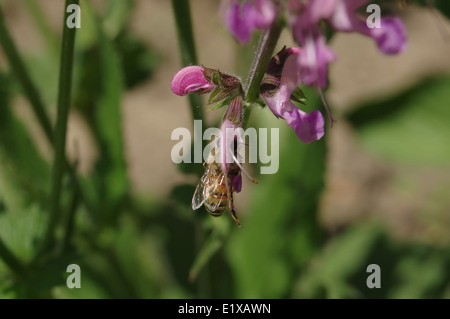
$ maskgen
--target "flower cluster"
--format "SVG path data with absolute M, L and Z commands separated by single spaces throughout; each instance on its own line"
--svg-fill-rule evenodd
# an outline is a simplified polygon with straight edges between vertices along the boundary
M 296 61 L 304 52 L 299 48 L 295 47 L 288 49 L 284 48 L 274 56 L 270 62 L 265 76 L 263 79 L 260 90 L 261 97 L 276 117 L 284 119 L 288 125 L 293 128 L 298 137 L 302 142 L 307 143 L 320 139 L 324 134 L 324 119 L 321 113 L 317 110 L 307 113 L 301 110 L 294 105 L 292 100 L 301 103 L 305 100 L 302 92 L 298 86 L 298 74 L 296 71 Z
M 337 58 L 333 50 L 327 45 L 322 26 L 324 22 L 334 30 L 342 32 L 357 32 L 374 39 L 380 51 L 386 54 L 396 54 L 404 51 L 407 45 L 405 28 L 401 20 L 397 17 L 382 17 L 380 28 L 369 28 L 365 20 L 356 11 L 367 4 L 370 0 L 288 0 L 284 12 L 294 38 L 303 50 L 302 54 L 297 54 L 296 69 L 299 74 L 297 78 L 301 83 L 323 89 L 327 86 L 328 76 L 328 64 Z M 280 7 L 280 1 L 274 0 L 222 0 L 222 4 L 226 8 L 225 23 L 232 34 L 242 43 L 247 42 L 250 38 L 249 34 L 256 29 L 268 29 L 275 20 Z M 250 22 L 246 23 L 248 17 Z
M 328 85 L 328 65 L 338 57 L 328 45 L 323 28 L 325 25 L 339 32 L 357 32 L 374 39 L 380 51 L 386 54 L 396 54 L 405 50 L 407 45 L 405 28 L 398 17 L 383 17 L 379 28 L 369 28 L 365 19 L 358 14 L 358 10 L 370 1 L 368 0 L 222 0 L 222 10 L 228 28 L 240 43 L 248 42 L 254 30 L 268 30 L 283 13 L 299 47 L 284 48 L 271 59 L 260 85 L 259 94 L 261 99 L 269 108 L 276 117 L 285 120 L 287 125 L 291 127 L 302 142 L 307 143 L 321 139 L 324 134 L 325 119 L 317 109 L 308 113 L 298 108 L 294 102 L 304 105 L 305 97 L 298 85 L 303 84 L 317 88 L 322 98 L 331 123 L 334 121 L 323 97 L 322 91 Z M 247 174 L 239 163 L 235 153 L 230 147 L 236 138 L 230 138 L 226 131 L 230 128 L 233 132 L 242 128 L 242 119 L 243 109 L 247 102 L 239 79 L 215 69 L 198 66 L 188 66 L 179 71 L 174 77 L 171 84 L 172 91 L 179 96 L 193 92 L 200 94 L 210 93 L 208 104 L 218 103 L 213 109 L 228 105 L 221 128 L 222 135 L 221 154 L 222 169 L 226 174 L 229 170 L 230 157 L 232 157 L 242 171 Z M 242 182 L 240 174 L 232 180 L 234 191 L 240 191 Z

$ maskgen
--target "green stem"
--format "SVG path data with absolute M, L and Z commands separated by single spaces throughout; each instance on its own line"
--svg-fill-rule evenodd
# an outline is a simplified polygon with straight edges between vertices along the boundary
M 55 151 L 52 176 L 52 184 L 50 202 L 50 214 L 48 223 L 41 250 L 45 251 L 51 247 L 53 243 L 55 229 L 59 219 L 59 213 L 62 181 L 66 167 L 66 158 L 65 153 L 66 143 L 67 123 L 71 100 L 71 94 L 74 50 L 76 28 L 68 28 L 66 25 L 66 20 L 71 13 L 66 12 L 64 19 L 64 29 L 63 33 L 61 54 L 57 111 L 57 119 L 55 129 Z M 66 0 L 65 8 L 72 4 L 79 4 L 79 0 Z
M 271 28 L 262 34 L 260 38 L 255 56 L 250 71 L 249 77 L 244 90 L 245 92 L 245 98 L 246 102 L 251 103 L 255 102 L 258 98 L 260 85 L 267 68 L 270 61 L 282 30 L 282 26 L 280 22 L 276 21 Z M 247 125 L 251 109 L 250 107 L 245 107 L 243 117 L 243 128 Z
M 67 216 L 65 223 L 61 242 L 59 248 L 59 252 L 63 252 L 69 247 L 72 236 L 74 232 L 75 222 L 75 214 L 79 206 L 80 202 L 80 192 L 76 185 L 77 184 L 72 180 L 73 188 L 73 192 L 71 200 L 69 206 Z
M 10 269 L 10 270 L 18 275 L 22 275 L 25 271 L 24 272 L 24 267 L 22 263 L 8 248 L 0 238 L 0 256 L 2 260 Z
M 25 64 L 19 55 L 17 49 L 5 24 L 3 12 L 0 7 L 0 43 L 14 73 L 21 85 L 24 93 L 29 100 L 35 114 L 43 129 L 45 134 L 52 144 L 53 140 L 53 131 L 51 123 L 47 114 L 41 97 L 36 87 L 33 83 L 26 68 Z
M 191 15 L 189 1 L 185 0 L 172 0 L 172 7 L 176 24 L 177 34 L 181 57 L 183 66 L 197 65 L 197 58 L 193 33 L 192 28 Z M 189 96 L 189 101 L 192 115 L 195 120 L 200 120 L 204 121 L 204 116 L 201 97 L 191 93 Z

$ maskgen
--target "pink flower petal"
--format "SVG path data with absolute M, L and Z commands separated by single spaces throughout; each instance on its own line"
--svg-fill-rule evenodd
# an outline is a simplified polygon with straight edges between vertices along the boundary
M 180 70 L 173 78 L 171 84 L 171 88 L 174 93 L 181 96 L 185 95 L 191 92 L 195 92 L 199 90 L 207 91 L 215 87 L 215 85 L 205 79 L 203 72 L 204 68 L 200 66 L 189 66 Z

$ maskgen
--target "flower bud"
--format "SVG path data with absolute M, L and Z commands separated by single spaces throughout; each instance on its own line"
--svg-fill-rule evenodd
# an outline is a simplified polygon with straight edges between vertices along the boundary
M 209 81 L 205 77 L 204 72 L 205 68 L 198 66 L 189 66 L 180 70 L 173 78 L 171 84 L 171 88 L 174 93 L 181 96 L 185 95 L 191 92 L 196 92 L 200 94 L 207 93 L 215 87 L 215 84 Z

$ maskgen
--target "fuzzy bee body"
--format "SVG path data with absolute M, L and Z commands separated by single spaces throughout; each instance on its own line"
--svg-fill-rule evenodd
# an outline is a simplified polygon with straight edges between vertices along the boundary
M 221 170 L 217 170 L 218 164 L 214 164 L 210 166 L 217 166 L 214 168 L 210 168 L 210 171 L 215 172 L 215 173 L 208 175 L 207 179 L 205 182 L 205 199 L 204 203 L 205 207 L 209 214 L 215 216 L 219 216 L 223 214 L 227 209 L 229 200 L 227 192 L 227 185 L 225 183 L 225 174 Z M 232 187 L 230 184 L 228 187 Z
M 207 161 L 204 163 L 205 171 L 196 188 L 192 201 L 192 207 L 194 211 L 204 205 L 209 214 L 216 217 L 220 216 L 226 212 L 229 207 L 230 207 L 233 219 L 241 226 L 234 210 L 233 193 L 234 192 L 230 176 L 238 176 L 240 173 L 240 167 L 235 163 L 228 164 L 228 172 L 224 173 L 220 164 L 216 160 L 215 150 L 213 149 Z

